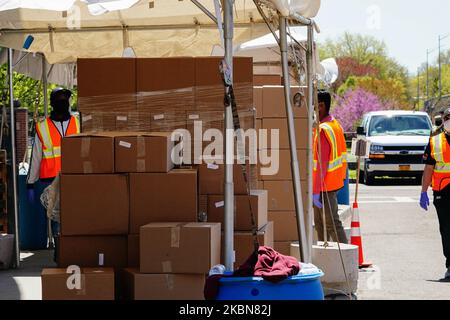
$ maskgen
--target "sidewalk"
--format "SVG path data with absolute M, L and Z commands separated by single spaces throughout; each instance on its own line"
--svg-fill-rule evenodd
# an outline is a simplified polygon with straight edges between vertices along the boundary
M 41 250 L 43 251 L 27 252 L 21 252 L 21 265 L 19 269 L 0 270 L 0 300 L 41 300 L 41 281 L 40 277 L 42 269 L 46 267 L 55 267 L 56 265 L 53 261 L 53 250 Z

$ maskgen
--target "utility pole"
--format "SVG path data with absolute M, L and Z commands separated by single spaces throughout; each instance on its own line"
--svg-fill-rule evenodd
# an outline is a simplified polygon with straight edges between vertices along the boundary
M 417 71 L 417 111 L 421 110 L 420 109 L 420 68 L 418 68 Z
M 441 39 L 442 39 L 440 35 L 439 34 L 438 41 L 438 49 L 439 51 L 438 56 L 439 74 L 439 97 L 441 97 L 442 93 L 442 75 L 441 58 Z
M 429 99 L 429 58 L 430 50 L 427 49 L 427 53 L 426 68 L 426 92 L 427 102 Z

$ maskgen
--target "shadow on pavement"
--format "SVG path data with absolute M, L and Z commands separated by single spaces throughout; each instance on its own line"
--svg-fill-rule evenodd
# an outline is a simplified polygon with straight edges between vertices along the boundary
M 441 278 L 443 279 L 435 280 L 425 280 L 428 282 L 443 283 L 450 283 L 450 278 Z

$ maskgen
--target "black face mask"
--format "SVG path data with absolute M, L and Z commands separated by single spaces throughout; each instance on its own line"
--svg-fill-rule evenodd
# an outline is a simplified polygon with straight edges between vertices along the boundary
M 65 114 L 69 113 L 69 106 L 70 108 L 69 101 L 67 100 L 57 100 L 52 103 L 53 111 L 58 114 Z

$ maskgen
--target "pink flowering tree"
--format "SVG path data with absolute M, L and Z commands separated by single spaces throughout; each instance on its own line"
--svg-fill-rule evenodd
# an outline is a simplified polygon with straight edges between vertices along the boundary
M 376 111 L 390 109 L 393 107 L 388 104 L 383 104 L 377 96 L 361 88 L 353 89 L 349 89 L 342 97 L 338 96 L 335 96 L 335 105 L 331 112 L 334 117 L 339 121 L 345 132 L 349 132 L 356 131 L 356 128 L 360 123 L 364 114 L 372 111 Z

